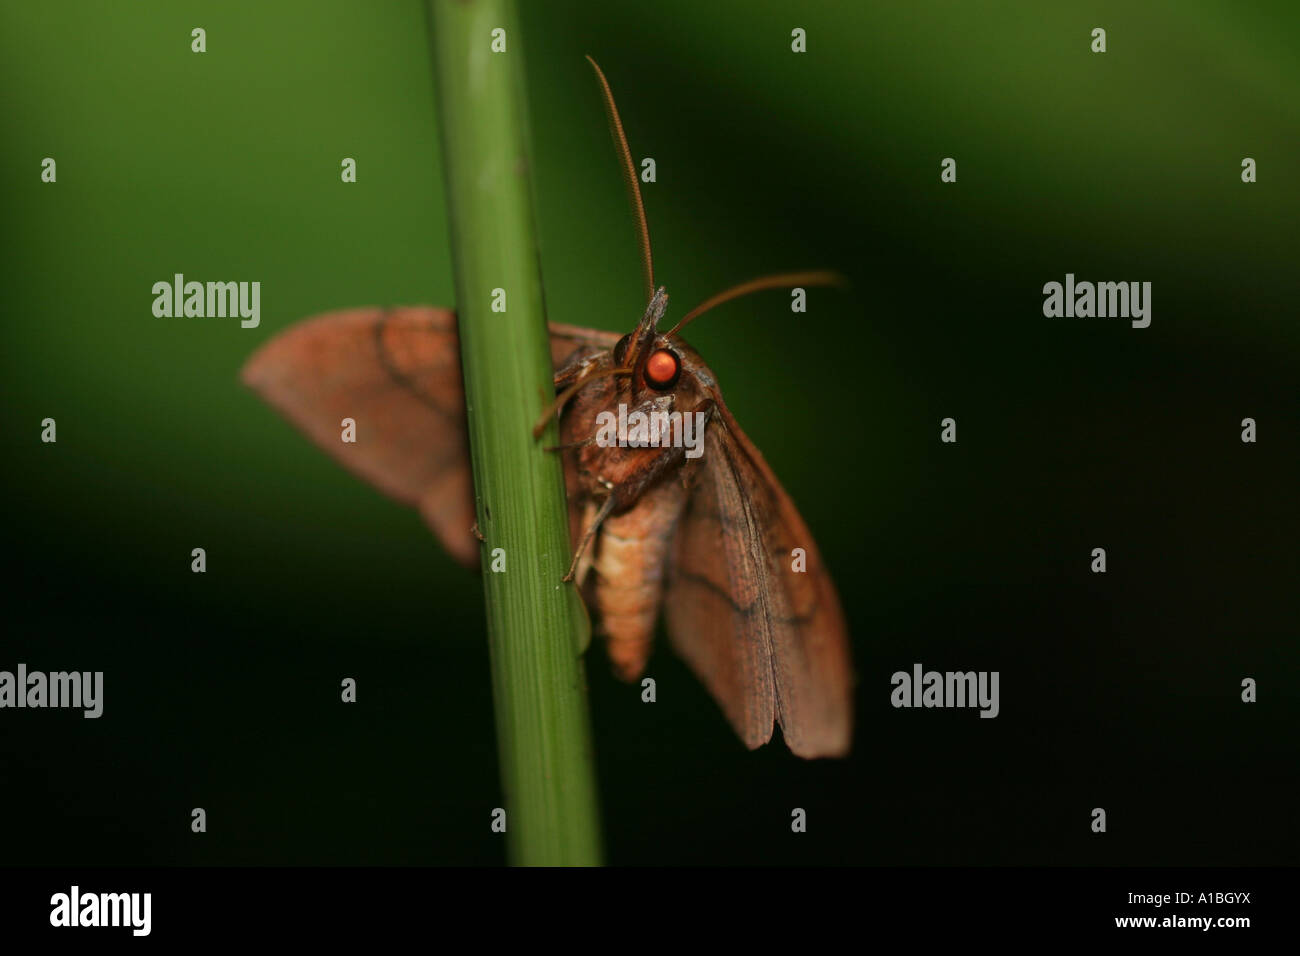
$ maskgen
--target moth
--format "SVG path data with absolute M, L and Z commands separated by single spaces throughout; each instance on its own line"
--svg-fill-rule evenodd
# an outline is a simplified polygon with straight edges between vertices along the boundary
M 556 397 L 534 429 L 535 438 L 558 413 L 564 466 L 573 556 L 568 575 L 595 610 L 614 670 L 623 680 L 637 680 L 646 668 L 661 608 L 672 645 L 711 693 L 739 737 L 751 750 L 768 742 L 778 724 L 791 751 L 804 758 L 843 756 L 851 744 L 853 681 L 845 622 L 836 589 L 804 521 L 766 462 L 728 411 L 712 371 L 679 334 L 684 326 L 715 306 L 758 290 L 838 283 L 834 273 L 801 271 L 747 281 L 710 298 L 662 333 L 668 297 L 655 283 L 647 222 L 635 168 L 609 83 L 591 57 L 636 222 L 647 306 L 628 335 L 549 323 Z M 470 568 L 479 564 L 456 317 L 452 310 L 431 307 L 359 308 L 321 315 L 294 325 L 260 348 L 243 368 L 243 381 L 341 463 L 392 498 L 416 508 L 452 556 Z M 620 410 L 630 423 L 638 412 L 662 426 L 599 441 Z M 704 428 L 690 450 L 662 427 L 674 414 Z M 354 443 L 340 442 L 340 421 L 352 418 L 365 438 Z

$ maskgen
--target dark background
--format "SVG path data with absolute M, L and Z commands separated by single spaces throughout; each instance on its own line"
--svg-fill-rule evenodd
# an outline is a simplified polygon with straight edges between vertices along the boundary
M 852 758 L 804 763 L 779 744 L 745 752 L 699 684 L 662 643 L 651 663 L 659 703 L 614 680 L 599 646 L 587 663 L 608 858 L 612 863 L 1297 863 L 1297 435 L 1295 294 L 1300 13 L 1293 3 L 931 3 L 824 4 L 790 13 L 779 3 L 527 4 L 509 50 L 526 56 L 542 260 L 551 319 L 628 330 L 642 310 L 635 243 L 586 52 L 602 62 L 619 102 L 634 156 L 656 158 L 659 182 L 644 188 L 658 267 L 676 315 L 724 286 L 764 272 L 830 266 L 852 277 L 850 292 L 812 290 L 807 314 L 792 315 L 782 292 L 751 298 L 700 319 L 688 336 L 718 374 L 730 407 L 799 504 L 842 591 L 860 680 Z M 418 3 L 4 3 L 0 19 L 4 492 L 8 564 L 0 668 L 105 670 L 105 713 L 0 711 L 0 863 L 502 863 L 488 813 L 501 803 L 481 591 L 409 513 L 343 472 L 236 382 L 237 368 L 260 343 L 303 316 L 352 305 L 453 301 L 424 9 Z M 1001 714 L 891 709 L 889 676 L 912 666 L 1001 671 Z M 177 272 L 198 280 L 261 280 L 263 322 L 153 317 L 151 285 Z M 1043 318 L 1041 286 L 1069 272 L 1084 280 L 1151 280 L 1154 321 Z M 359 680 L 359 703 L 339 703 L 341 677 Z M 939 420 L 957 419 L 959 443 L 939 443 Z M 193 806 L 207 808 L 209 833 L 189 832 Z M 58 444 L 39 442 L 43 417 L 58 419 Z M 1093 27 L 1107 28 L 1109 53 L 1089 52 Z M 339 182 L 342 157 L 357 158 L 358 183 Z M 792 27 L 808 30 L 808 53 L 790 53 Z M 1108 549 L 1108 574 L 1088 572 L 1096 546 Z M 207 549 L 208 573 L 190 573 L 191 548 Z M 1259 703 L 1240 702 L 1243 677 L 1259 681 Z M 808 833 L 790 834 L 794 806 L 808 810 Z M 1238 440 L 1245 416 L 1258 420 L 1258 444 Z M 208 53 L 189 52 L 193 27 L 207 29 Z M 945 156 L 958 159 L 958 183 L 939 182 Z M 58 160 L 58 183 L 39 181 L 44 156 Z M 1258 183 L 1239 181 L 1244 156 L 1258 161 Z M 1089 831 L 1096 806 L 1107 808 L 1109 833 Z

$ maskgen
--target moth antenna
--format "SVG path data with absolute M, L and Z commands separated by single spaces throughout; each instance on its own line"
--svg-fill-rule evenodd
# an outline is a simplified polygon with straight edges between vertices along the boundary
M 653 295 L 655 286 L 650 238 L 638 179 L 622 124 L 609 83 L 595 60 L 588 54 L 586 58 L 595 72 L 601 91 L 611 135 L 622 166 L 628 198 L 636 223 L 641 254 L 645 299 L 648 303 Z
M 776 274 L 753 279 L 730 288 L 708 299 L 686 314 L 666 335 L 672 336 L 698 316 L 721 304 L 754 292 L 776 288 L 804 286 L 831 286 L 846 287 L 849 281 L 842 275 L 832 271 L 811 271 L 803 272 Z
M 592 381 L 616 375 L 632 375 L 632 369 L 614 368 L 594 368 L 580 376 L 573 384 L 562 392 L 545 408 L 535 424 L 532 431 L 535 439 L 540 437 L 547 423 L 567 402 L 574 395 Z

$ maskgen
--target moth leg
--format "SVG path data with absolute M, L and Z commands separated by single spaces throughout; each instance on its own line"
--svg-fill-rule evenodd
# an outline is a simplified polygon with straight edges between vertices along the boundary
M 583 348 L 570 357 L 564 366 L 555 372 L 553 379 L 554 390 L 557 394 L 573 384 L 591 365 L 594 359 L 598 359 L 603 353 L 597 350 Z
M 611 493 L 602 504 L 599 510 L 584 532 L 575 552 L 569 570 L 561 580 L 566 583 L 570 582 L 574 579 L 580 560 L 600 526 L 613 510 L 616 500 L 615 495 Z
M 609 371 L 601 372 L 601 365 L 606 357 L 605 353 L 590 353 L 584 352 L 572 358 L 553 375 L 553 386 L 556 398 L 550 402 L 544 394 L 539 395 L 545 408 L 531 430 L 535 439 L 540 438 L 541 434 L 551 417 L 561 412 L 566 401 L 582 388 L 585 381 L 594 377 L 601 377 Z
M 583 586 L 592 570 L 594 562 L 594 548 L 589 547 L 582 554 L 577 564 L 576 573 L 573 580 L 579 588 Z M 595 520 L 599 507 L 595 502 L 588 500 L 583 509 L 582 524 L 583 528 Z
M 585 447 L 594 443 L 596 439 L 593 436 L 583 440 L 559 445 L 545 447 L 543 450 L 549 453 L 558 452 Z

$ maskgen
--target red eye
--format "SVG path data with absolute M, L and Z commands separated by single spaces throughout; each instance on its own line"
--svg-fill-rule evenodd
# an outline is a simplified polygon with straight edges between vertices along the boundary
M 667 390 L 676 384 L 681 370 L 681 363 L 677 356 L 670 349 L 659 349 L 649 356 L 645 369 L 645 376 L 647 383 L 653 388 L 660 391 Z

